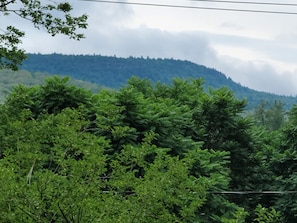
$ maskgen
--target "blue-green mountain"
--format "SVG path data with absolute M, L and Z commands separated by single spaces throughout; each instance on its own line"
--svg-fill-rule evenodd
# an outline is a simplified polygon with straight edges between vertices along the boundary
M 101 86 L 112 88 L 118 88 L 126 84 L 128 79 L 133 76 L 149 79 L 153 82 L 170 83 L 174 77 L 186 79 L 191 78 L 203 78 L 205 83 L 205 87 L 219 88 L 225 86 L 232 90 L 238 98 L 246 98 L 248 102 L 248 107 L 251 108 L 257 105 L 263 100 L 272 103 L 276 100 L 284 103 L 286 109 L 290 109 L 293 104 L 296 103 L 296 97 L 286 96 L 282 96 L 250 89 L 234 82 L 233 80 L 217 70 L 200 65 L 187 61 L 168 59 L 140 58 L 128 57 L 130 58 L 120 58 L 115 56 L 87 55 L 73 55 L 51 54 L 46 55 L 40 54 L 29 54 L 27 59 L 20 68 L 32 72 L 39 72 L 54 75 L 65 75 L 85 81 L 95 83 Z

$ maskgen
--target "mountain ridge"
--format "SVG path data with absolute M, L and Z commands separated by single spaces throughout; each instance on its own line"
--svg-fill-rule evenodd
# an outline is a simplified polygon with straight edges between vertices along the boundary
M 111 88 L 118 88 L 126 84 L 128 79 L 134 76 L 151 80 L 153 82 L 170 83 L 174 77 L 186 79 L 191 78 L 203 78 L 205 83 L 205 87 L 219 88 L 225 86 L 232 90 L 239 99 L 247 98 L 250 108 L 255 106 L 263 100 L 272 103 L 276 100 L 284 102 L 287 111 L 295 102 L 297 97 L 289 96 L 285 96 L 264 92 L 254 90 L 237 83 L 221 72 L 214 69 L 185 60 L 167 59 L 155 58 L 131 57 L 125 58 L 113 56 L 89 55 L 68 55 L 67 54 L 28 54 L 28 58 L 20 68 L 32 72 L 41 72 L 58 75 L 66 75 L 78 79 L 94 83 Z

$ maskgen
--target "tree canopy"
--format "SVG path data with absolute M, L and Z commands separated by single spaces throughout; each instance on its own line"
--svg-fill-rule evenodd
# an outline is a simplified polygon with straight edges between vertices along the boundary
M 78 30 L 87 28 L 87 15 L 84 14 L 77 17 L 70 15 L 73 9 L 69 2 L 44 1 L 36 0 L 0 0 L 0 16 L 9 17 L 12 13 L 23 19 L 31 21 L 35 28 L 44 28 L 50 35 L 54 36 L 58 34 L 63 34 L 69 36 L 69 38 L 78 40 L 84 37 Z M 18 70 L 18 65 L 26 58 L 25 51 L 19 48 L 19 44 L 22 42 L 21 39 L 25 34 L 23 31 L 11 24 L 4 29 L 0 29 L 0 68 L 9 68 L 14 70 Z
M 138 222 L 225 223 L 229 222 L 256 223 L 296 222 L 297 199 L 290 199 L 296 194 L 284 193 L 295 190 L 296 168 L 295 162 L 296 132 L 296 107 L 289 114 L 288 124 L 278 130 L 266 129 L 254 122 L 253 118 L 245 117 L 242 113 L 246 101 L 239 100 L 226 88 L 205 92 L 202 79 L 184 80 L 176 79 L 169 85 L 159 83 L 154 85 L 146 79 L 132 78 L 127 85 L 118 90 L 104 89 L 95 94 L 70 84 L 67 78 L 54 77 L 46 80 L 44 84 L 32 87 L 16 86 L 0 107 L 0 187 L 0 207 L 3 213 L 0 217 L 0 222 Z M 280 191 L 284 194 L 262 194 L 261 191 Z M 250 192 L 259 192 L 252 194 L 227 194 L 235 191 Z

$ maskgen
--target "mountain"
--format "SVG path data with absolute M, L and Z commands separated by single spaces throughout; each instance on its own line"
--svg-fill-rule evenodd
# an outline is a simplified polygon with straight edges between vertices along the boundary
M 6 95 L 11 91 L 13 87 L 19 84 L 20 84 L 27 86 L 31 86 L 43 84 L 45 79 L 52 76 L 52 75 L 44 73 L 32 72 L 27 71 L 23 70 L 16 72 L 9 70 L 0 70 L 0 103 L 4 102 Z M 69 79 L 70 84 L 73 84 L 79 87 L 83 87 L 93 92 L 98 92 L 101 88 L 99 85 L 85 81 L 80 80 L 73 78 L 70 77 L 70 81 Z
M 203 78 L 205 82 L 205 87 L 219 88 L 225 86 L 234 91 L 236 96 L 241 99 L 246 98 L 248 102 L 248 107 L 251 108 L 259 104 L 263 100 L 273 103 L 277 99 L 285 104 L 285 108 L 288 109 L 296 102 L 296 97 L 275 95 L 270 93 L 256 91 L 240 85 L 219 71 L 187 61 L 168 59 L 138 58 L 131 57 L 127 58 L 122 58 L 97 55 L 73 55 L 51 54 L 46 55 L 40 54 L 29 54 L 27 59 L 20 68 L 32 72 L 39 72 L 58 75 L 67 75 L 74 78 L 98 84 L 102 86 L 113 88 L 118 88 L 126 84 L 128 79 L 133 76 L 150 79 L 152 82 L 171 83 L 173 77 L 184 78 Z

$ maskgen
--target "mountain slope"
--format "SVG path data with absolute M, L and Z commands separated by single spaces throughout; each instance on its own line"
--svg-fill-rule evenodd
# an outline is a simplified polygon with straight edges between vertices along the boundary
M 82 80 L 113 88 L 118 88 L 124 85 L 131 76 L 135 76 L 149 79 L 154 82 L 171 83 L 173 77 L 186 78 L 204 78 L 206 88 L 210 87 L 217 88 L 226 86 L 234 92 L 238 98 L 247 98 L 250 108 L 258 104 L 263 100 L 271 102 L 275 100 L 281 100 L 285 105 L 287 110 L 296 102 L 296 97 L 279 96 L 277 95 L 253 90 L 236 83 L 231 79 L 226 77 L 223 73 L 210 68 L 187 61 L 168 59 L 135 58 L 131 57 L 127 58 L 122 58 L 94 55 L 71 55 L 51 54 L 47 55 L 37 54 L 29 54 L 27 59 L 23 64 L 21 68 L 32 72 L 45 72 L 50 74 L 67 75 Z
M 23 70 L 16 72 L 9 70 L 0 70 L 0 103 L 4 102 L 6 95 L 11 91 L 14 86 L 21 84 L 27 86 L 31 86 L 43 84 L 45 79 L 51 76 L 53 76 L 52 75 L 44 73 L 30 72 Z M 99 91 L 101 87 L 99 85 L 92 83 L 80 80 L 74 78 L 70 78 L 70 83 L 75 85 L 79 87 L 83 87 L 93 92 L 97 92 Z

